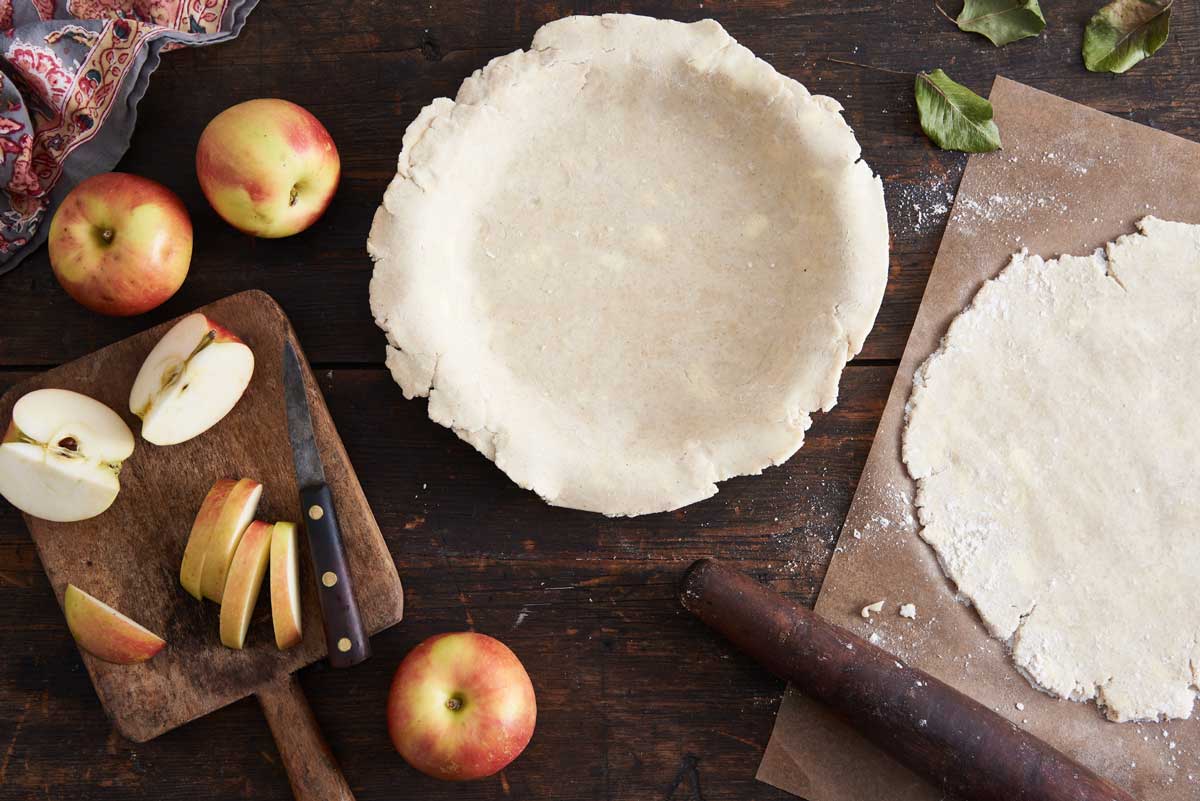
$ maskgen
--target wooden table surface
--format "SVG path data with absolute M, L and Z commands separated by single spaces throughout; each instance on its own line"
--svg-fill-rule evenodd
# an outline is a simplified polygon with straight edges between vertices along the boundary
M 904 71 L 940 68 L 985 95 L 995 73 L 1192 139 L 1200 137 L 1200 35 L 1193 6 L 1176 3 L 1171 40 L 1158 55 L 1121 77 L 1088 74 L 1078 56 L 1082 27 L 1100 0 L 1045 2 L 1049 25 L 1043 36 L 1000 49 L 956 29 L 926 0 L 601 3 L 454 2 L 263 0 L 237 42 L 167 54 L 139 110 L 140 123 L 121 169 L 161 180 L 180 194 L 194 217 L 196 245 L 190 276 L 177 297 L 147 316 L 117 321 L 86 312 L 59 290 L 43 250 L 0 281 L 0 388 L 225 295 L 256 286 L 277 297 L 296 325 L 407 588 L 406 621 L 374 640 L 375 657 L 350 671 L 309 668 L 301 680 L 358 799 L 631 799 L 777 799 L 790 797 L 753 780 L 784 685 L 714 638 L 675 602 L 676 579 L 694 557 L 718 555 L 809 604 L 815 598 L 923 290 L 965 157 L 932 149 L 916 125 L 911 78 L 830 62 L 833 57 Z M 631 11 L 686 20 L 715 16 L 737 39 L 783 72 L 843 103 L 870 165 L 884 177 L 892 234 L 890 280 L 882 310 L 862 355 L 844 372 L 838 408 L 817 418 L 803 449 L 784 466 L 723 484 L 717 497 L 675 513 L 621 520 L 547 507 L 447 430 L 427 420 L 424 401 L 405 401 L 382 366 L 384 339 L 370 318 L 367 294 L 371 268 L 364 245 L 371 217 L 392 174 L 405 127 L 433 97 L 453 94 L 463 78 L 495 56 L 527 46 L 537 26 L 565 14 Z M 288 799 L 288 786 L 264 720 L 252 700 L 234 705 L 142 746 L 123 741 L 103 715 L 21 520 L 9 505 L 0 507 L 0 799 Z M 393 751 L 385 731 L 385 697 L 394 667 L 411 647 L 433 633 L 470 628 L 501 637 L 521 656 L 537 688 L 540 720 L 529 750 L 500 776 L 465 785 L 443 784 L 415 773 Z M 230 104 L 262 95 L 284 97 L 308 106 L 329 128 L 343 156 L 342 185 L 329 211 L 311 230 L 284 241 L 252 241 L 221 222 L 202 199 L 192 167 L 195 144 L 206 121 Z

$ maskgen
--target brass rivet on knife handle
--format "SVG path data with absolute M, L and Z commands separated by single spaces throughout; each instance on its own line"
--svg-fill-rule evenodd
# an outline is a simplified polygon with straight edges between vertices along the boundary
M 320 520 L 324 515 L 324 511 L 321 506 L 314 504 L 308 508 L 308 515 L 311 520 Z
M 683 579 L 680 594 L 682 605 L 778 676 L 792 682 L 808 696 L 828 705 L 869 740 L 946 793 L 977 801 L 1136 801 L 1131 795 L 964 694 L 787 599 L 735 569 L 709 558 L 694 562 Z
M 322 576 L 322 584 L 329 589 L 337 584 L 338 578 L 334 572 L 330 571 L 326 571 Z

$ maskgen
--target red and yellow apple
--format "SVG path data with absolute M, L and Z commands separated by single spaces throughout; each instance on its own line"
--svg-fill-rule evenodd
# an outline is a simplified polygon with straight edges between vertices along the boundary
M 48 239 L 49 256 L 53 272 L 66 292 L 85 307 L 103 314 L 118 316 L 137 315 L 161 305 L 177 291 L 187 276 L 191 258 L 193 238 L 192 225 L 185 206 L 173 192 L 155 181 L 124 173 L 103 173 L 84 180 L 66 196 L 51 221 Z
M 215 211 L 230 224 L 247 233 L 268 239 L 289 236 L 308 228 L 321 216 L 334 194 L 340 175 L 340 159 L 334 142 L 320 121 L 304 108 L 283 99 L 255 99 L 232 106 L 215 117 L 202 132 L 196 153 L 196 170 L 202 190 Z
M 227 479 L 219 480 L 208 493 L 197 515 L 186 545 L 180 573 L 180 581 L 184 588 L 197 599 L 208 598 L 220 604 L 229 568 L 239 541 L 254 517 L 263 489 L 260 483 L 252 479 L 243 478 L 235 482 Z
M 293 647 L 302 640 L 301 607 L 296 529 L 295 524 L 288 522 L 277 522 L 273 529 L 270 550 L 270 592 L 272 617 L 277 649 L 284 650 Z
M 142 420 L 142 437 L 151 443 L 162 446 L 181 443 L 206 431 L 226 416 L 235 406 L 249 384 L 254 368 L 254 354 L 237 336 L 203 314 L 196 313 L 186 316 L 170 329 L 148 354 L 136 378 L 130 394 L 130 410 Z
M 391 686 L 387 712 L 389 731 L 394 747 L 414 768 L 443 780 L 467 780 L 489 776 L 504 768 L 524 750 L 533 735 L 536 719 L 536 702 L 533 686 L 521 662 L 507 646 L 492 637 L 469 631 L 432 636 L 413 649 L 400 664 Z
M 221 603 L 219 626 L 221 643 L 230 648 L 242 649 L 254 607 L 257 601 L 268 565 L 274 528 L 271 524 L 256 519 L 249 526 L 241 538 L 229 568 Z
M 79 647 L 98 659 L 115 664 L 130 664 L 149 660 L 166 646 L 165 641 L 139 624 L 73 585 L 68 585 L 64 598 L 64 610 L 68 626 Z
M 22 396 L 13 407 L 12 418 L 0 445 L 0 494 L 24 513 L 50 521 L 67 522 L 83 520 L 100 514 L 112 504 L 120 489 L 118 477 L 122 464 L 134 451 L 134 438 L 128 427 L 114 411 L 90 397 L 64 389 L 40 389 Z

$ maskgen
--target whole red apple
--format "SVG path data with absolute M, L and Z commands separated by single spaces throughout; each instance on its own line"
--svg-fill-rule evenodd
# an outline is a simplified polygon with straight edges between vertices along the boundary
M 106 315 L 127 316 L 143 313 L 162 304 L 178 290 L 188 274 L 193 244 L 192 224 L 184 204 L 171 190 L 152 180 L 134 175 L 114 172 L 96 175 L 81 182 L 67 195 L 52 218 L 48 239 L 49 256 L 54 274 L 70 296 L 89 309 Z
M 202 132 L 196 153 L 196 170 L 202 190 L 217 213 L 234 227 L 256 236 L 270 238 L 285 237 L 306 229 L 322 215 L 336 190 L 340 174 L 340 160 L 335 144 L 326 129 L 311 113 L 296 104 L 280 99 L 256 99 L 232 106 L 215 117 Z
M 506 645 L 491 637 L 470 631 L 431 636 L 407 655 L 396 672 L 389 695 L 388 724 L 392 742 L 406 761 L 422 772 L 443 780 L 470 780 L 495 774 L 519 755 L 531 739 L 536 721 L 536 701 L 531 681 L 520 661 Z

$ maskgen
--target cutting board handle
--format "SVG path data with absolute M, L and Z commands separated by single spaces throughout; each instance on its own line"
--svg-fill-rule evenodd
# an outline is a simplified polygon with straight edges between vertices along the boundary
M 341 770 L 321 733 L 316 720 L 297 680 L 290 674 L 259 689 L 256 693 L 283 761 L 296 801 L 354 801 L 354 797 Z

